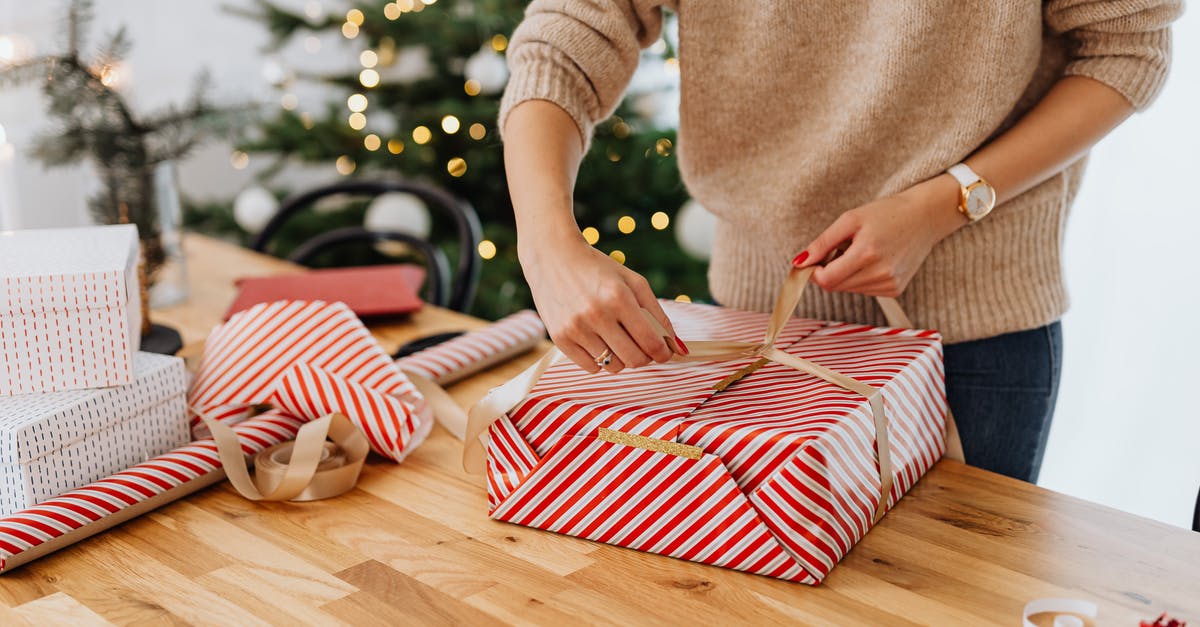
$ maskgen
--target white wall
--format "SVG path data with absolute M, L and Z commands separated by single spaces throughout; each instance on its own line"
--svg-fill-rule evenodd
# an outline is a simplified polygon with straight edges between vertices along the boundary
M 1059 406 L 1041 481 L 1043 486 L 1186 527 L 1200 481 L 1200 412 L 1191 392 L 1200 382 L 1196 354 L 1200 347 L 1200 260 L 1196 236 L 1200 231 L 1200 195 L 1189 188 L 1200 178 L 1200 19 L 1194 10 L 1177 24 L 1174 74 L 1155 107 L 1127 122 L 1094 151 L 1088 176 L 1074 211 L 1067 242 L 1067 270 L 1074 306 L 1065 321 L 1065 366 Z M 277 98 L 263 76 L 265 34 L 257 24 L 223 13 L 218 2 L 152 2 L 144 0 L 98 0 L 98 27 L 105 32 L 121 22 L 129 25 L 133 43 L 129 91 L 139 106 L 153 106 L 185 96 L 195 70 L 207 66 L 216 77 L 218 99 Z M 80 171 L 46 171 L 18 154 L 16 168 L 23 227 L 75 224 L 85 219 Z M 185 191 L 195 197 L 229 197 L 247 183 L 250 174 L 230 167 L 228 146 L 214 146 L 196 155 L 180 168 Z M 39 51 L 52 50 L 60 30 L 61 3 L 0 0 L 0 33 L 28 34 Z M 19 151 L 27 147 L 30 135 L 46 125 L 35 86 L 0 93 L 0 122 Z M 282 56 L 288 63 L 313 68 L 354 62 L 344 43 L 335 37 L 313 56 L 294 46 Z M 314 106 L 323 98 L 318 92 L 300 90 L 301 106 Z M 335 176 L 329 168 L 318 170 L 317 176 Z M 341 5 L 325 0 L 330 10 Z

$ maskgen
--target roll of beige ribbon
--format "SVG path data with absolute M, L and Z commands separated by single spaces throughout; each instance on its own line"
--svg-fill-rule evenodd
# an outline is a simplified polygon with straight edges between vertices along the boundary
M 1098 608 L 1096 604 L 1088 601 L 1073 599 L 1039 599 L 1029 602 L 1023 610 L 1022 623 L 1023 627 L 1095 627 Z
M 231 483 L 240 494 L 250 500 L 281 501 L 285 500 L 308 501 L 332 497 L 349 491 L 356 483 L 369 449 L 366 436 L 342 414 L 331 414 L 304 424 L 300 429 L 295 440 L 278 444 L 263 450 L 255 456 L 256 477 L 252 480 L 237 435 L 227 426 L 200 413 L 200 417 L 210 429 L 216 442 L 221 463 Z

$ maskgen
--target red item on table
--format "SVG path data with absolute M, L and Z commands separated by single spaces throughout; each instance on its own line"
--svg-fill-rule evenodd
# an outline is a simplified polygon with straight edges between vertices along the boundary
M 1169 617 L 1167 613 L 1164 612 L 1156 619 L 1152 621 L 1148 620 L 1139 621 L 1139 627 L 1186 627 L 1187 622 Z
M 226 321 L 234 314 L 258 304 L 286 300 L 343 302 L 359 317 L 410 313 L 420 309 L 423 303 L 418 293 L 426 273 L 420 266 L 408 264 L 385 265 L 312 270 L 299 274 L 241 278 L 236 283 L 240 289 L 238 296 L 223 316 Z

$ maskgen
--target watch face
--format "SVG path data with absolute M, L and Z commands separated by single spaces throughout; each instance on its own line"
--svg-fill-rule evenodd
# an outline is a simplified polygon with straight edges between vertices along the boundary
M 995 202 L 994 192 L 990 186 L 986 185 L 979 185 L 971 189 L 967 198 L 967 210 L 973 219 L 978 219 L 990 212 Z

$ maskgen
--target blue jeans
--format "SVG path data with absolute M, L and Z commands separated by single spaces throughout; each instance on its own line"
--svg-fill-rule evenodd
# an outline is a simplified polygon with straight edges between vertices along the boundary
M 1061 322 L 1056 322 L 1040 328 L 944 346 L 947 397 L 959 429 L 967 464 L 1030 482 L 1036 482 L 1044 454 L 1058 391 L 1063 349 Z

